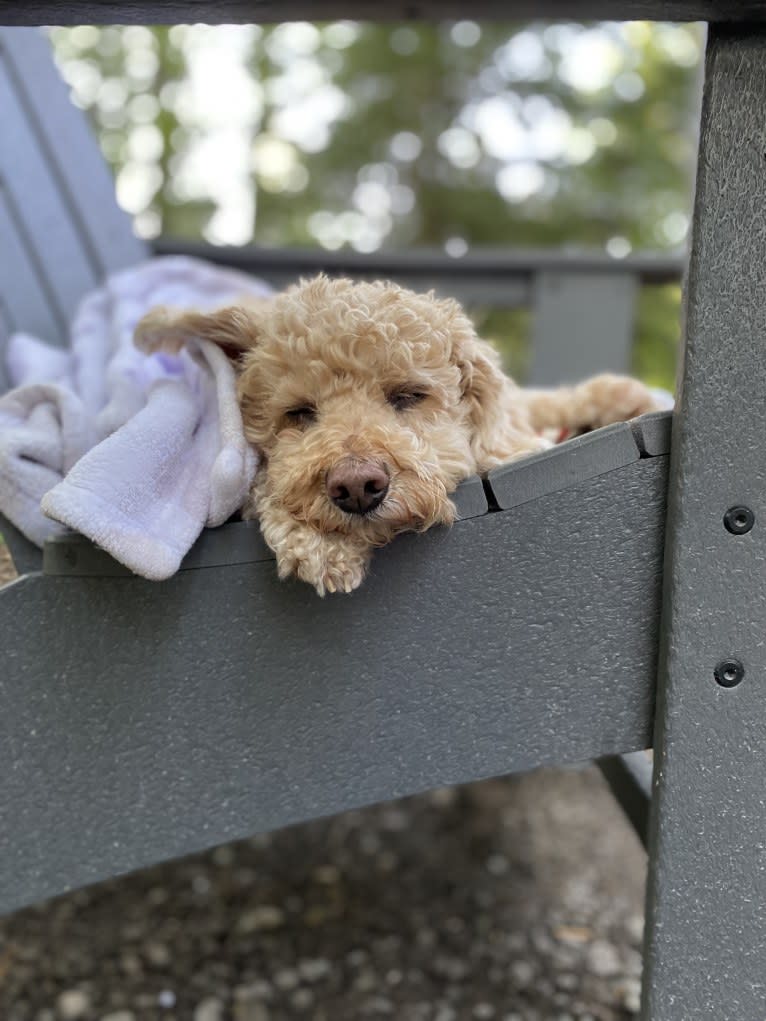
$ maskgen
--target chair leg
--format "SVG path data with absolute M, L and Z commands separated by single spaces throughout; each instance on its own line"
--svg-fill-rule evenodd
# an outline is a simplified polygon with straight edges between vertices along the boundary
M 686 293 L 686 341 L 671 460 L 662 633 L 659 666 L 655 774 L 651 825 L 643 1011 L 643 1021 L 753 1021 L 766 1017 L 766 294 L 766 27 L 712 27 L 709 34 L 693 239 Z
M 653 767 L 652 760 L 646 752 L 638 751 L 622 755 L 610 756 L 599 759 L 596 763 L 612 792 L 642 843 L 646 847 Z

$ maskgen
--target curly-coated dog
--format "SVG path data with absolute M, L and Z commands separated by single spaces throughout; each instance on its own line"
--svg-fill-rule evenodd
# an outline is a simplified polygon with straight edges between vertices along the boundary
M 574 387 L 548 391 L 523 390 L 502 372 L 495 350 L 480 338 L 457 302 L 413 292 L 391 283 L 318 278 L 302 282 L 269 299 L 250 301 L 209 313 L 156 308 L 139 323 L 135 341 L 145 350 L 176 347 L 191 335 L 217 343 L 237 364 L 239 393 L 246 435 L 263 459 L 244 516 L 258 518 L 265 540 L 275 553 L 280 577 L 295 575 L 314 586 L 319 594 L 352 591 L 363 581 L 373 548 L 385 544 L 399 533 L 452 522 L 456 513 L 449 497 L 462 479 L 550 445 L 542 434 L 548 429 L 578 431 L 633 417 L 655 407 L 651 394 L 639 381 L 606 374 Z

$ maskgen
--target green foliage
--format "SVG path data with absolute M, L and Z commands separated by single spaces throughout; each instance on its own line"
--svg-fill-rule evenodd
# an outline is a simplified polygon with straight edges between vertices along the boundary
M 297 24 L 264 28 L 81 28 L 52 30 L 58 59 L 76 98 L 94 119 L 105 155 L 117 172 L 119 200 L 134 214 L 140 233 L 264 245 L 316 244 L 370 251 L 380 247 L 441 246 L 456 254 L 473 245 L 605 247 L 616 256 L 635 249 L 674 250 L 686 239 L 694 140 L 694 106 L 702 35 L 698 26 L 599 23 L 592 26 L 463 22 L 437 25 Z M 651 288 L 641 298 L 637 325 L 636 372 L 655 383 L 672 386 L 678 331 L 679 288 Z M 523 374 L 525 315 L 474 310 L 483 329 L 501 344 L 511 369 Z

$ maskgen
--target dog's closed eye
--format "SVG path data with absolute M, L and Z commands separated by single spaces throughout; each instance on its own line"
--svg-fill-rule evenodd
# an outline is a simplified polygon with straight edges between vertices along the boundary
M 317 411 L 316 407 L 310 404 L 305 404 L 288 409 L 285 413 L 285 418 L 290 425 L 296 427 L 304 427 L 313 423 L 316 419 L 317 415 Z
M 420 403 L 428 397 L 428 392 L 419 387 L 401 387 L 389 392 L 386 396 L 387 401 L 395 410 L 400 411 L 408 410 Z

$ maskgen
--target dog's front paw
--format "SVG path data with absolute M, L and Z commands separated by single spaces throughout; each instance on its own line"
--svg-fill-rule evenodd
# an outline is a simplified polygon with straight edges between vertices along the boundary
M 365 576 L 367 567 L 366 561 L 362 563 L 355 558 L 340 557 L 324 564 L 318 575 L 304 577 L 299 570 L 298 575 L 313 585 L 319 595 L 323 596 L 327 593 L 350 593 L 360 586 Z
M 359 587 L 365 576 L 369 559 L 369 553 L 349 544 L 333 544 L 328 546 L 312 544 L 310 546 L 293 548 L 278 555 L 278 573 L 282 579 L 293 576 L 313 586 L 320 596 L 330 593 L 349 593 Z

